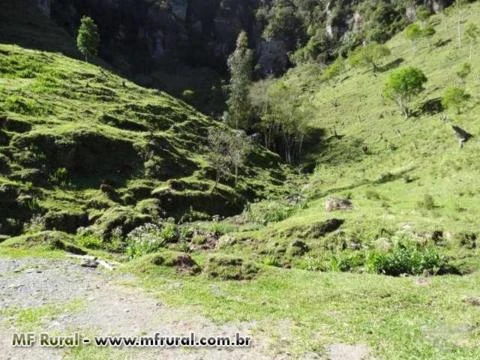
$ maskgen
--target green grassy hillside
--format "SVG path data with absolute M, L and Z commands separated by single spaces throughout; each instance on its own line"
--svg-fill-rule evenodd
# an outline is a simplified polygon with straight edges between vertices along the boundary
M 480 118 L 478 111 L 480 88 L 480 59 L 477 45 L 470 60 L 468 42 L 463 33 L 462 48 L 458 48 L 457 21 L 460 16 L 461 33 L 470 22 L 478 25 L 479 4 L 473 4 L 460 13 L 456 11 L 434 16 L 431 20 L 437 33 L 429 42 L 425 41 L 415 45 L 405 38 L 404 32 L 387 43 L 392 52 L 391 57 L 385 60 L 385 65 L 401 62 L 400 66 L 413 66 L 422 70 L 428 78 L 425 90 L 414 102 L 415 116 L 405 120 L 394 104 L 382 98 L 382 92 L 386 79 L 393 70 L 387 70 L 375 77 L 371 72 L 358 72 L 352 69 L 342 75 L 332 88 L 326 85 L 315 90 L 315 102 L 318 107 L 318 116 L 312 122 L 313 126 L 337 130 L 342 139 L 330 138 L 316 157 L 318 166 L 311 183 L 314 198 L 319 200 L 311 204 L 311 210 L 321 207 L 325 194 L 351 194 L 356 209 L 349 216 L 359 221 L 364 215 L 397 225 L 408 223 L 418 230 L 478 231 L 477 216 L 479 210 L 478 171 L 480 170 L 477 156 L 480 146 Z M 472 65 L 472 71 L 465 81 L 466 91 L 472 96 L 460 115 L 450 109 L 429 114 L 428 104 L 439 100 L 446 89 L 452 86 L 462 86 L 456 73 L 466 61 Z M 450 124 L 458 125 L 474 135 L 464 148 L 460 149 Z M 433 197 L 435 204 L 434 209 L 426 210 L 418 205 L 427 194 Z M 366 146 L 366 153 L 361 149 Z
M 235 189 L 228 185 L 222 185 L 212 193 L 214 171 L 206 159 L 206 136 L 208 128 L 219 125 L 187 105 L 159 91 L 141 88 L 98 67 L 55 54 L 35 51 L 7 45 L 0 45 L 0 89 L 1 193 L 2 213 L 0 217 L 1 235 L 19 234 L 27 229 L 29 221 L 36 216 L 43 215 L 47 229 L 75 232 L 78 227 L 91 225 L 107 209 L 117 208 L 119 218 L 126 217 L 130 222 L 129 229 L 160 213 L 177 218 L 197 212 L 207 214 L 233 214 L 242 210 L 246 199 L 268 192 L 268 183 L 272 180 L 271 175 L 281 176 L 276 157 L 258 148 L 251 154 L 249 164 L 243 171 L 242 179 Z M 117 220 L 119 227 L 128 220 Z M 263 168 L 273 165 L 273 170 Z

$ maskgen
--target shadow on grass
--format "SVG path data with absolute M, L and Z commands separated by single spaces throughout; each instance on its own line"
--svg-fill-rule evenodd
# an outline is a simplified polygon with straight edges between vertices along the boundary
M 340 192 L 353 190 L 362 186 L 367 185 L 377 185 L 395 181 L 403 178 L 411 172 L 416 169 L 416 167 L 412 167 L 396 173 L 387 173 L 380 175 L 380 177 L 374 180 L 364 179 L 356 183 L 340 187 L 333 188 L 323 191 L 318 192 L 312 195 L 309 200 L 314 200 L 318 199 Z
M 402 58 L 397 58 L 389 63 L 379 67 L 378 70 L 380 72 L 385 72 L 393 69 L 396 68 L 401 65 L 404 61 L 404 59 Z

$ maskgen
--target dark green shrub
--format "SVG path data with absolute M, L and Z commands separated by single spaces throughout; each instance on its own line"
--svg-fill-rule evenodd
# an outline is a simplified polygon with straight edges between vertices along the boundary
M 327 269 L 331 271 L 344 272 L 351 271 L 362 266 L 364 263 L 364 258 L 363 254 L 358 252 L 353 252 L 346 251 L 342 252 L 339 252 L 333 255 L 329 260 Z
M 446 267 L 446 260 L 437 251 L 434 247 L 428 247 L 422 248 L 413 243 L 401 242 L 395 245 L 391 250 L 380 252 L 373 252 L 369 254 L 366 262 L 367 270 L 371 272 L 394 276 L 399 276 L 403 274 L 419 275 L 426 271 L 435 273 Z

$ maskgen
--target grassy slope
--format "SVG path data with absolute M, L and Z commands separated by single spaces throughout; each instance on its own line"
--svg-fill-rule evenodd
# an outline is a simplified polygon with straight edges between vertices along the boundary
M 480 209 L 480 197 L 478 175 L 480 168 L 477 156 L 479 150 L 480 118 L 478 111 L 480 83 L 479 79 L 480 59 L 476 52 L 470 61 L 473 70 L 466 82 L 467 92 L 473 96 L 460 116 L 452 111 L 444 111 L 454 123 L 460 126 L 476 136 L 461 151 L 450 125 L 441 120 L 441 114 L 432 115 L 424 114 L 405 120 L 394 105 L 382 99 L 383 84 L 391 71 L 386 71 L 375 77 L 371 72 L 352 70 L 347 71 L 334 86 L 324 85 L 315 90 L 315 103 L 318 107 L 318 114 L 311 124 L 316 127 L 325 128 L 331 132 L 335 127 L 342 139 L 331 138 L 315 157 L 318 165 L 308 190 L 313 201 L 309 203 L 308 209 L 288 220 L 288 224 L 307 222 L 328 216 L 322 209 L 326 195 L 351 195 L 355 208 L 351 213 L 344 215 L 350 223 L 381 222 L 396 227 L 409 223 L 417 230 L 478 231 L 477 216 Z M 444 42 L 443 46 L 428 46 L 426 42 L 418 44 L 415 50 L 402 33 L 387 43 L 393 54 L 385 63 L 403 59 L 401 66 L 413 66 L 422 69 L 428 78 L 426 89 L 415 102 L 418 109 L 427 100 L 439 98 L 447 87 L 459 84 L 455 73 L 464 62 L 468 62 L 469 47 L 463 38 L 463 47 L 459 49 L 456 34 L 457 11 L 450 11 L 451 15 L 440 14 L 432 18 L 440 23 L 435 26 L 436 34 L 430 43 Z M 478 24 L 480 4 L 475 3 L 462 11 L 462 28 L 469 22 Z M 418 206 L 427 193 L 435 199 L 436 208 L 430 211 Z M 380 199 L 368 199 L 366 194 L 369 190 L 378 193 Z M 362 145 L 368 146 L 368 155 L 363 154 Z
M 268 191 L 273 177 L 282 176 L 278 166 L 278 158 L 258 147 L 251 154 L 247 166 L 243 168 L 240 181 L 236 189 L 231 185 L 222 185 L 212 194 L 214 172 L 206 157 L 206 136 L 208 127 L 220 125 L 181 101 L 159 91 L 142 88 L 99 67 L 57 54 L 26 49 L 10 45 L 0 45 L 0 165 L 1 205 L 6 208 L 0 217 L 0 234 L 17 235 L 34 214 L 50 214 L 57 219 L 51 228 L 72 232 L 80 225 L 77 220 L 88 214 L 90 224 L 108 208 L 127 206 L 132 209 L 143 200 L 160 200 L 164 205 L 153 204 L 155 212 L 165 210 L 168 216 L 180 217 L 191 209 L 212 214 L 241 211 L 243 196 L 258 196 Z M 100 184 L 106 180 L 113 185 L 114 194 L 101 193 Z M 74 225 L 62 214 L 72 215 L 77 218 Z M 277 169 L 265 169 L 271 166 Z

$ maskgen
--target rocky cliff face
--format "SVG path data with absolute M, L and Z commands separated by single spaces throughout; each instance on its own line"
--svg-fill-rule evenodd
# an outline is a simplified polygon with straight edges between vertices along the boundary
M 157 64 L 172 64 L 177 61 L 220 69 L 224 68 L 225 59 L 232 50 L 238 33 L 244 28 L 253 33 L 255 25 L 253 20 L 255 1 L 219 0 L 160 0 L 156 1 L 138 0 L 38 0 L 39 7 L 72 34 L 76 32 L 81 16 L 89 15 L 100 25 L 102 41 L 101 53 L 102 57 L 124 72 L 131 74 L 141 72 L 150 73 Z
M 76 32 L 82 15 L 89 15 L 100 25 L 102 42 L 100 56 L 130 78 L 143 85 L 158 87 L 180 97 L 187 88 L 195 91 L 193 105 L 207 113 L 220 114 L 224 103 L 220 80 L 226 71 L 226 60 L 234 48 L 236 39 L 241 29 L 248 32 L 251 47 L 255 49 L 257 74 L 261 76 L 280 75 L 291 66 L 290 61 L 329 61 L 366 41 L 384 41 L 415 19 L 418 6 L 423 6 L 435 13 L 451 4 L 452 0 L 387 0 L 374 3 L 366 1 L 340 0 L 118 0 L 33 0 L 42 11 L 68 31 L 73 36 Z M 305 51 L 303 56 L 299 49 Z
M 282 72 L 288 65 L 288 55 L 306 44 L 308 28 L 317 27 L 323 29 L 324 35 L 330 44 L 343 41 L 348 35 L 363 32 L 366 24 L 370 24 L 373 17 L 380 29 L 390 26 L 390 22 L 414 22 L 417 5 L 422 5 L 436 13 L 451 4 L 452 0 L 383 1 L 376 5 L 362 1 L 342 0 L 321 1 L 238 0 L 35 0 L 41 10 L 74 35 L 82 15 L 89 15 L 100 25 L 102 40 L 101 56 L 126 74 L 151 73 L 158 64 L 173 66 L 179 62 L 197 67 L 206 66 L 221 71 L 225 70 L 226 59 L 233 50 L 238 33 L 243 29 L 249 33 L 251 45 L 256 51 L 260 72 L 266 74 Z M 282 34 L 265 39 L 262 35 L 269 22 L 281 22 Z M 286 29 L 292 19 L 297 22 L 296 29 Z M 288 31 L 297 32 L 297 38 L 289 39 Z M 265 15 L 263 19 L 256 15 L 259 10 Z

